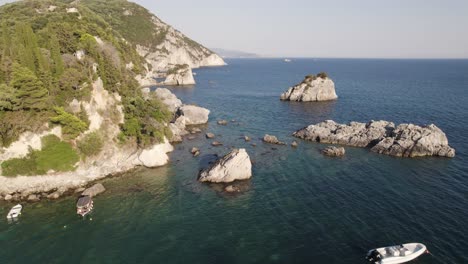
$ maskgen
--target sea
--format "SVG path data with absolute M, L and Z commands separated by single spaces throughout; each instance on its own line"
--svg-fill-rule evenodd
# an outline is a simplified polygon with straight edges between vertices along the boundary
M 209 123 L 201 127 L 201 133 L 176 145 L 168 165 L 154 169 L 140 169 L 101 181 L 108 190 L 94 199 L 95 211 L 84 220 L 75 214 L 76 196 L 24 205 L 23 214 L 18 221 L 9 223 L 5 217 L 12 204 L 0 203 L 0 263 L 277 263 L 366 263 L 365 256 L 369 249 L 412 242 L 424 243 L 431 253 L 420 257 L 412 263 L 468 263 L 468 79 L 468 60 L 296 59 L 288 63 L 281 59 L 227 59 L 228 66 L 196 69 L 196 86 L 168 88 L 185 102 L 211 109 Z M 363 148 L 346 147 L 346 155 L 342 158 L 325 157 L 319 152 L 328 145 L 298 140 L 298 148 L 291 147 L 292 133 L 300 128 L 330 119 L 343 123 L 354 121 L 387 120 L 397 123 L 435 124 L 445 132 L 452 147 L 456 149 L 456 158 L 399 158 L 373 153 Z M 245 148 L 253 161 L 253 176 L 250 180 L 235 183 L 242 191 L 232 194 L 224 192 L 225 185 L 201 183 L 197 181 L 198 172 L 218 157 L 228 153 L 233 148 Z M 334 80 L 339 98 L 335 101 L 301 103 L 279 101 L 279 95 L 289 87 L 302 81 L 304 76 L 324 71 Z M 274 135 L 289 145 L 283 146 L 265 144 L 260 139 L 266 134 Z M 205 137 L 206 132 L 214 133 L 223 146 L 214 148 Z M 195 158 L 189 153 L 192 147 L 200 147 L 201 155 Z M 217 125 L 217 119 L 230 121 L 226 126 Z M 245 142 L 243 136 L 251 137 L 251 142 Z

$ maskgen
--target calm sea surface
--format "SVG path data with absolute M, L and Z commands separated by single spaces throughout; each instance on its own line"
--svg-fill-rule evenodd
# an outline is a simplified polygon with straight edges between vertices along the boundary
M 190 88 L 171 88 L 185 102 L 200 105 L 211 110 L 209 125 L 202 126 L 203 132 L 214 132 L 225 146 L 214 148 L 202 133 L 194 139 L 177 145 L 171 156 L 171 165 L 152 170 L 141 169 L 117 178 L 103 180 L 108 191 L 95 199 L 95 212 L 85 221 L 74 214 L 76 197 L 25 205 L 20 222 L 10 224 L 4 219 L 11 204 L 0 203 L 0 263 L 365 263 L 364 256 L 369 248 L 411 242 L 423 242 L 434 256 L 425 255 L 413 263 L 468 263 L 468 135 L 468 60 L 376 60 L 300 59 L 288 64 L 279 59 L 253 59 L 249 60 L 228 60 L 229 66 L 195 70 L 198 84 Z M 454 159 L 438 158 L 403 159 L 376 154 L 365 149 L 346 147 L 347 155 L 343 158 L 335 159 L 322 156 L 319 151 L 326 145 L 301 141 L 299 147 L 264 145 L 260 139 L 265 133 L 276 135 L 281 141 L 292 142 L 291 133 L 299 128 L 331 118 L 339 122 L 379 120 L 425 124 L 434 123 L 447 133 L 450 145 L 456 149 L 458 155 Z M 223 186 L 197 183 L 197 172 L 218 155 L 226 154 L 232 146 L 246 148 L 254 162 L 252 180 L 241 183 L 243 194 L 229 195 L 222 192 Z M 334 79 L 339 99 L 333 102 L 309 103 L 280 102 L 279 95 L 291 85 L 300 82 L 305 75 L 325 71 Z M 202 156 L 193 159 L 188 151 L 195 146 L 201 149 Z M 215 124 L 218 119 L 235 120 L 225 127 Z M 257 148 L 243 141 L 242 135 L 249 135 Z

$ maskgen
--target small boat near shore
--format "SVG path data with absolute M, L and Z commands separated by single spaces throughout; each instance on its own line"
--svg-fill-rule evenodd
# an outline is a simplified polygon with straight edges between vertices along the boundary
M 287 63 L 291 62 L 291 59 L 284 59 L 284 62 L 288 62 Z
M 10 220 L 16 219 L 21 215 L 22 209 L 22 205 L 18 204 L 19 205 L 14 206 L 9 212 L 7 216 L 7 219 Z
M 93 201 L 90 196 L 83 196 L 79 198 L 76 205 L 77 209 L 77 214 L 82 216 L 83 218 L 93 210 Z
M 401 245 L 385 247 L 373 249 L 369 251 L 366 257 L 367 260 L 373 263 L 382 264 L 395 264 L 408 262 L 415 259 L 425 253 L 429 253 L 425 245 L 420 243 L 408 243 L 406 244 L 401 244 Z

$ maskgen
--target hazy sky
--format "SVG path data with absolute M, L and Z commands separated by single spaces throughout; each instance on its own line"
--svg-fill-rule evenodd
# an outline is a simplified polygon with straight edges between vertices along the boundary
M 208 47 L 230 49 L 251 52 L 267 56 L 310 57 L 411 58 L 468 58 L 468 0 L 320 0 L 289 0 L 285 1 L 269 0 L 232 0 L 228 1 L 216 0 L 133 0 L 149 9 L 159 17 L 192 38 Z

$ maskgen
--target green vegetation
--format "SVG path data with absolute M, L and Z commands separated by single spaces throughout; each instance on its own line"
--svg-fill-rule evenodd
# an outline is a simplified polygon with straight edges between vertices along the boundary
M 57 107 L 53 109 L 57 115 L 51 118 L 51 122 L 58 124 L 62 126 L 62 131 L 64 135 L 67 139 L 74 139 L 83 132 L 87 130 L 88 125 L 78 117 L 72 114 L 67 112 L 61 107 Z
M 327 73 L 323 72 L 321 72 L 317 74 L 317 77 L 320 78 L 324 79 L 328 78 L 328 77 Z
M 94 156 L 100 153 L 103 148 L 104 144 L 103 137 L 97 132 L 93 132 L 84 136 L 78 143 L 78 148 L 83 155 L 87 157 Z
M 32 150 L 25 158 L 18 158 L 5 161 L 1 164 L 3 173 L 3 175 L 8 176 L 27 175 L 25 176 L 34 175 L 39 175 L 46 174 L 48 171 L 53 170 L 59 172 L 64 172 L 71 171 L 75 169 L 74 165 L 79 161 L 79 157 L 77 153 L 70 144 L 62 141 L 57 137 L 53 135 L 50 135 L 42 138 L 43 149 L 39 151 Z
M 168 75 L 177 73 L 178 71 L 186 69 L 188 70 L 190 68 L 188 64 L 178 64 L 174 66 L 174 67 L 167 71 L 167 73 Z
M 155 27 L 150 13 L 141 6 L 122 0 L 82 0 L 73 4 L 68 0 L 27 0 L 4 5 L 0 7 L 0 146 L 7 146 L 17 139 L 21 133 L 28 131 L 39 132 L 45 129 L 44 124 L 50 121 L 62 126 L 66 141 L 74 139 L 89 127 L 85 110 L 76 116 L 65 111 L 73 99 L 90 101 L 92 83 L 100 76 L 106 90 L 120 94 L 124 99 L 122 103 L 125 114 L 125 122 L 122 126 L 121 139 L 135 140 L 142 146 L 162 140 L 163 135 L 168 134 L 164 125 L 172 116 L 157 99 L 145 100 L 134 77 L 143 71 L 144 60 L 136 51 L 136 44 L 145 45 L 154 48 L 166 38 L 167 27 Z M 79 9 L 81 20 L 77 14 L 67 13 L 66 9 L 73 5 Z M 83 51 L 85 56 L 79 60 L 75 55 L 77 51 Z M 131 62 L 135 65 L 132 70 L 126 69 L 125 65 Z M 50 5 L 58 6 L 54 11 L 47 11 Z M 95 36 L 100 38 L 103 42 L 98 42 Z
M 121 139 L 125 139 L 129 137 L 133 137 L 137 139 L 137 143 L 142 146 L 146 146 L 150 144 L 158 143 L 162 142 L 165 135 L 168 136 L 168 132 L 166 128 L 165 123 L 169 122 L 172 116 L 172 115 L 162 103 L 158 100 L 153 98 L 146 100 L 140 97 L 136 97 L 132 98 L 124 98 L 125 112 L 125 122 L 122 126 L 122 130 Z

